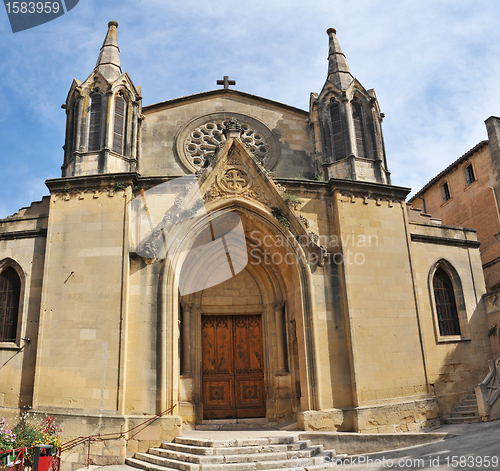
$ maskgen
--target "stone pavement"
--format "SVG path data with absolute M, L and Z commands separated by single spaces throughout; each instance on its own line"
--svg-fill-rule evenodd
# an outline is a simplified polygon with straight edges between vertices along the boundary
M 456 469 L 467 470 L 500 468 L 500 421 L 483 423 L 444 425 L 435 431 L 419 434 L 400 433 L 396 434 L 377 434 L 380 438 L 380 446 L 385 444 L 390 451 L 383 451 L 362 455 L 361 450 L 355 454 L 350 454 L 345 461 L 332 462 L 329 467 L 345 470 L 363 469 L 370 470 L 385 470 L 394 469 L 415 470 Z M 183 432 L 183 437 L 206 438 L 217 440 L 238 439 L 292 435 L 307 433 L 302 431 L 264 430 L 222 431 L 188 430 Z M 138 469 L 127 465 L 99 466 L 91 466 L 90 470 L 109 471 L 136 471 Z M 414 437 L 417 445 L 394 449 L 395 445 L 403 436 Z M 438 441 L 420 445 L 423 436 L 429 434 Z M 374 435 L 362 434 L 353 434 L 360 441 L 364 435 L 368 439 Z M 332 435 L 345 435 L 343 432 Z M 395 440 L 391 444 L 391 436 Z M 341 449 L 336 453 L 342 453 Z M 448 437 L 443 441 L 444 436 Z

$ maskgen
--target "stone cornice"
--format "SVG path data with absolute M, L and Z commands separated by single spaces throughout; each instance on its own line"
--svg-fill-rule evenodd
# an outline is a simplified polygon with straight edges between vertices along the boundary
M 125 173 L 107 174 L 71 177 L 66 177 L 46 180 L 45 183 L 48 188 L 52 193 L 66 189 L 66 188 L 79 190 L 93 188 L 104 188 L 111 187 L 119 183 L 124 185 L 127 184 L 131 184 L 135 185 L 139 178 L 139 174 L 135 172 Z
M 422 234 L 415 234 L 411 233 L 411 240 L 415 242 L 435 244 L 442 245 L 462 247 L 477 248 L 482 244 L 479 241 L 475 240 L 458 239 L 446 237 L 442 237 L 430 235 Z
M 39 237 L 45 237 L 47 233 L 47 228 L 40 228 L 42 229 L 29 230 L 9 232 L 4 233 L 0 233 L 0 240 L 10 240 L 25 239 Z
M 205 100 L 214 97 L 225 96 L 229 98 L 244 99 L 251 100 L 257 103 L 263 103 L 273 108 L 282 108 L 303 116 L 307 118 L 309 114 L 307 111 L 285 104 L 233 89 L 218 89 L 181 97 L 145 106 L 143 106 L 144 115 L 154 111 L 173 107 L 186 102 L 193 102 L 201 100 Z
M 397 200 L 404 201 L 407 195 L 411 192 L 410 188 L 388 185 L 377 183 L 337 179 L 331 178 L 327 184 L 328 190 L 333 193 L 338 190 L 345 193 L 360 194 L 373 197 L 373 198 L 382 197 L 391 198 Z

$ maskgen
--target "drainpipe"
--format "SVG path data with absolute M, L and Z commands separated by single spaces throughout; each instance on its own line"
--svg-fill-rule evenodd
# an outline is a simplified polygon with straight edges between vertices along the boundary
M 423 211 L 426 215 L 427 214 L 426 207 L 425 199 L 421 196 L 419 194 L 418 198 L 422 200 L 423 204 Z M 497 208 L 498 210 L 498 207 Z
M 500 223 L 500 212 L 498 203 L 496 194 L 494 188 L 491 186 L 488 187 L 492 190 L 496 208 L 499 221 Z

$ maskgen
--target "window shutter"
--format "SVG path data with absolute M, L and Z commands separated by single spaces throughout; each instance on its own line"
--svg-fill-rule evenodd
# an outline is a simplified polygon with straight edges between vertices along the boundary
M 471 164 L 466 167 L 466 179 L 467 185 L 469 185 L 473 183 L 476 179 L 475 178 L 474 171 L 472 165 L 473 164 Z
M 340 160 L 345 158 L 345 152 L 343 138 L 343 134 L 342 123 L 341 118 L 340 107 L 338 103 L 333 101 L 330 106 L 329 110 L 330 114 L 331 128 L 332 138 L 333 156 L 335 161 Z
M 352 102 L 352 109 L 354 125 L 355 136 L 356 140 L 357 156 L 361 158 L 367 158 L 365 126 L 364 125 L 363 111 L 360 103 L 356 102 Z
M 117 95 L 115 98 L 114 128 L 113 133 L 113 145 L 112 150 L 117 153 L 123 155 L 124 151 L 125 120 L 126 116 L 126 102 L 123 96 Z
M 71 131 L 70 154 L 70 159 L 72 156 L 74 151 L 78 149 L 76 139 L 77 141 L 77 134 L 79 114 L 79 100 L 77 99 L 73 106 L 72 116 Z
M 446 181 L 441 187 L 442 194 L 442 198 L 443 202 L 444 202 L 448 201 L 451 197 L 448 184 Z
M 88 145 L 88 151 L 96 151 L 100 150 L 101 146 L 101 125 L 102 103 L 102 95 L 99 93 L 95 93 L 91 95 L 90 116 L 89 126 Z
M 16 338 L 19 306 L 21 285 L 21 281 L 15 270 L 10 267 L 0 274 L 0 341 L 14 341 Z

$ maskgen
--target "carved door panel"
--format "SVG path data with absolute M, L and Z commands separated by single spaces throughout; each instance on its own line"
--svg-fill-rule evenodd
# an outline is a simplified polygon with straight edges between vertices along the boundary
M 205 419 L 224 418 L 234 418 L 236 415 L 234 395 L 234 375 L 232 341 L 232 320 L 230 316 L 202 316 L 202 393 Z
M 233 316 L 234 352 L 235 380 L 235 394 L 237 418 L 261 417 L 265 416 L 264 389 L 264 376 L 261 320 L 261 316 L 256 315 L 246 316 Z
M 261 316 L 257 315 L 247 316 L 202 316 L 202 341 L 203 345 L 202 376 L 202 393 L 205 419 L 265 417 L 263 354 Z

